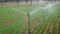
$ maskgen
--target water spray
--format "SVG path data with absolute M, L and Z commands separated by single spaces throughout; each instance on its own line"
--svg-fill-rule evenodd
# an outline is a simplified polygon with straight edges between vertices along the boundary
M 26 13 L 22 11 L 22 12 L 21 11 L 17 9 L 12 9 L 22 13 L 24 14 L 27 14 L 28 20 L 28 30 L 29 30 L 28 34 L 31 34 L 30 30 L 31 32 L 30 27 L 30 15 L 31 15 L 43 9 L 44 10 L 43 13 L 43 22 L 44 20 L 44 11 L 48 11 L 46 10 L 51 11 L 47 9 L 51 9 L 53 5 L 51 4 L 46 5 L 48 6 L 42 7 L 38 6 L 33 9 L 31 13 Z
M 12 8 L 12 10 L 14 10 L 18 12 L 20 12 L 24 14 L 28 14 L 18 9 Z
M 30 13 L 26 13 L 22 11 L 22 12 L 19 10 L 14 8 L 12 8 L 12 10 L 16 10 L 17 12 L 21 12 L 21 13 L 26 14 L 27 14 L 28 20 L 28 30 L 29 30 L 28 34 L 32 34 L 30 32 Z

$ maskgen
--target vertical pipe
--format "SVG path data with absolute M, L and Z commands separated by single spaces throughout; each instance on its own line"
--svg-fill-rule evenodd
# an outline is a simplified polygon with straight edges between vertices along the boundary
M 44 22 L 44 9 L 43 11 L 43 24 Z
M 30 14 L 28 12 L 27 16 L 28 14 L 28 27 L 29 31 L 28 34 L 32 34 L 30 32 Z

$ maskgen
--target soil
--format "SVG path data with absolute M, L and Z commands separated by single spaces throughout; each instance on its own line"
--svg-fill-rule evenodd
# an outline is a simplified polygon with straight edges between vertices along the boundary
M 21 20 L 21 18 L 17 18 L 17 19 L 10 21 L 4 24 L 7 26 L 9 26 L 13 24 L 18 20 Z M 12 29 L 14 30 L 10 30 L 9 33 L 10 34 L 14 34 L 12 33 L 16 30 Z M 20 24 L 20 26 L 21 26 L 21 25 Z
M 8 26 L 9 26 L 15 23 L 17 21 L 22 19 L 20 18 L 18 18 L 7 22 L 3 25 Z
M 43 30 L 42 34 L 44 34 L 45 30 L 47 25 L 46 24 Z
M 52 23 L 49 28 L 50 33 L 51 32 L 53 25 L 53 23 Z
M 54 34 L 56 34 L 56 22 L 54 22 Z
M 58 29 L 58 34 L 60 34 L 60 23 L 59 21 L 58 27 L 59 31 Z
M 9 34 L 13 34 L 11 30 L 9 33 Z
M 24 30 L 20 33 L 22 34 L 24 34 L 28 33 L 28 28 Z
M 34 22 L 35 26 L 36 25 L 39 23 L 39 19 L 37 18 Z

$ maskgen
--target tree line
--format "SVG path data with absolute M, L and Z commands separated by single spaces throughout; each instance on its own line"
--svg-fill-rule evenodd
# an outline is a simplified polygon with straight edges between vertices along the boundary
M 6 4 L 8 2 L 16 2 L 19 6 L 19 2 L 26 2 L 27 5 L 29 1 L 30 1 L 32 5 L 32 1 L 36 1 L 39 2 L 41 0 L 0 0 L 1 5 L 3 5 L 4 2 Z M 42 0 L 45 1 L 54 1 L 52 0 Z M 55 1 L 56 1 L 57 0 L 55 0 Z
M 28 1 L 31 1 L 31 5 L 32 4 L 32 0 L 5 0 L 0 0 L 1 5 L 3 5 L 4 2 L 6 4 L 8 2 L 16 2 L 19 6 L 19 2 L 26 2 L 27 5 L 28 3 Z

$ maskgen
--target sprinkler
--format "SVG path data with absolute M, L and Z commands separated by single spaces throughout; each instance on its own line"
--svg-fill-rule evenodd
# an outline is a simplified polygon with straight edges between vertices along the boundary
M 28 14 L 28 27 L 29 31 L 28 34 L 32 34 L 30 32 L 30 14 L 28 12 L 27 16 Z
M 26 15 L 27 15 L 28 18 L 28 34 L 33 34 L 31 33 L 30 27 L 32 27 L 30 26 L 30 17 L 33 14 L 40 11 L 43 10 L 43 21 L 44 21 L 44 14 L 46 13 L 44 11 L 49 11 L 49 13 L 52 7 L 52 4 L 49 4 L 46 7 L 40 7 L 40 6 L 38 6 L 32 10 L 32 12 L 25 13 L 25 12 L 19 10 L 17 9 L 12 8 L 12 10 L 16 10 L 17 12 L 20 12 Z M 49 9 L 48 8 L 49 8 Z M 47 9 L 48 9 L 48 10 Z
M 29 32 L 27 33 L 31 34 L 30 31 L 30 13 L 27 13 L 28 21 L 28 26 Z M 19 11 L 21 10 L 16 9 L 17 12 L 20 12 L 26 15 L 26 13 L 24 12 Z M 16 10 L 14 8 L 11 10 Z

